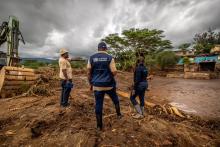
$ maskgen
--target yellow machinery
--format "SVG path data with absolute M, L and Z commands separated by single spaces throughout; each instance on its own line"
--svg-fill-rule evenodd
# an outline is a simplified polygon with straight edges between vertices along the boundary
M 15 95 L 18 94 L 18 90 L 25 86 L 27 87 L 35 83 L 37 77 L 34 73 L 34 70 L 32 69 L 19 67 L 19 65 L 20 59 L 18 55 L 18 51 L 19 41 L 21 41 L 25 44 L 24 40 L 21 33 L 19 29 L 19 22 L 16 17 L 12 16 L 10 16 L 8 22 L 3 22 L 1 26 L 0 27 L 0 46 L 5 43 L 7 43 L 7 52 L 5 53 L 1 51 L 0 52 L 0 98 L 10 97 Z

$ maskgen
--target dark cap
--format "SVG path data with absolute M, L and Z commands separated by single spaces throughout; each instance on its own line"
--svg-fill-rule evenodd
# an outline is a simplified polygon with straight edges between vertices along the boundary
M 101 48 L 106 49 L 107 49 L 107 46 L 105 42 L 100 42 L 98 45 L 98 49 L 103 49 Z

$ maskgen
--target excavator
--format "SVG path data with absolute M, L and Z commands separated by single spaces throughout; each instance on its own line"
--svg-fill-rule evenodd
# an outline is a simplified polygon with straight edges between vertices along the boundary
M 18 49 L 20 40 L 24 45 L 26 43 L 25 42 L 21 32 L 20 33 L 19 24 L 19 20 L 14 16 L 9 16 L 9 20 L 8 22 L 4 21 L 0 27 L 0 48 L 5 42 L 7 45 L 7 52 L 5 53 L 2 51 L 0 51 L 0 98 L 3 98 L 12 97 L 18 94 L 19 89 L 24 85 L 30 86 L 36 82 L 37 77 L 33 69 L 27 68 L 22 67 L 20 64 L 21 59 L 18 54 Z

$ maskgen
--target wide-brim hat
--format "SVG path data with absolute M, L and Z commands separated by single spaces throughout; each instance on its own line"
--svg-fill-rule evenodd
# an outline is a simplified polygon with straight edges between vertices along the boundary
M 68 50 L 64 48 L 61 48 L 60 51 L 60 55 L 62 55 L 69 52 L 68 51 Z

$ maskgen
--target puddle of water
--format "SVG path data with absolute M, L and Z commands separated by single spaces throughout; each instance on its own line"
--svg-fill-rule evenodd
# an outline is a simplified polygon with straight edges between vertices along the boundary
M 172 102 L 170 103 L 173 107 L 174 106 L 178 108 L 183 111 L 187 112 L 188 113 L 197 113 L 197 111 L 188 107 L 187 105 L 178 103 L 176 102 Z

